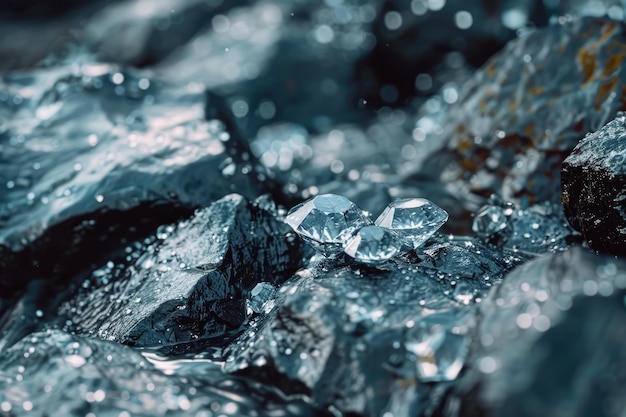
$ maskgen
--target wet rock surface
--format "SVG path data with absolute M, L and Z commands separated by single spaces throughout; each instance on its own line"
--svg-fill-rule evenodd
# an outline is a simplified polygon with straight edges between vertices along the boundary
M 516 1 L 268 0 L 65 1 L 56 8 L 39 1 L 0 7 L 0 96 L 0 416 L 327 416 L 440 417 L 593 415 L 623 417 L 625 272 L 620 236 L 623 114 L 607 124 L 624 105 L 624 7 L 618 0 Z
M 490 59 L 458 93 L 458 97 L 433 128 L 421 132 L 429 140 L 439 141 L 444 147 L 428 161 L 423 169 L 426 174 L 433 175 L 453 190 L 452 194 L 465 193 L 469 201 L 478 201 L 495 193 L 510 201 L 533 203 L 548 201 L 558 202 L 560 164 L 585 133 L 598 129 L 623 108 L 623 87 L 625 78 L 621 65 L 625 50 L 623 26 L 615 21 L 586 18 L 559 23 L 533 31 L 509 43 L 505 49 Z
M 476 354 L 472 360 L 471 370 L 460 385 L 470 394 L 463 400 L 457 415 L 519 416 L 544 415 L 618 415 L 625 405 L 619 389 L 626 375 L 623 348 L 626 342 L 625 336 L 623 296 L 626 285 L 626 263 L 608 256 L 598 256 L 580 247 L 574 247 L 568 251 L 542 257 L 527 263 L 508 274 L 499 288 L 491 293 L 481 306 L 482 319 L 476 334 Z
M 145 242 L 128 255 L 132 261 L 121 265 L 107 265 L 95 271 L 83 283 L 77 296 L 60 307 L 59 313 L 71 320 L 73 332 L 88 334 L 134 346 L 170 349 L 174 346 L 209 339 L 221 340 L 238 331 L 246 319 L 245 300 L 255 285 L 261 282 L 278 285 L 295 271 L 301 264 L 300 243 L 285 224 L 274 219 L 271 214 L 252 204 L 239 195 L 232 195 L 219 200 L 207 208 L 199 211 L 190 219 L 175 225 L 161 227 L 152 241 Z
M 469 335 L 474 327 L 478 303 L 501 278 L 505 272 L 520 262 L 520 258 L 510 255 L 497 259 L 476 241 L 443 242 L 425 248 L 425 261 L 416 263 L 390 262 L 375 268 L 355 265 L 340 267 L 324 261 L 301 271 L 280 290 L 274 310 L 259 320 L 230 347 L 225 371 L 271 381 L 287 392 L 308 394 L 319 407 L 333 407 L 345 413 L 374 416 L 389 412 L 400 416 L 421 415 L 436 408 L 443 388 L 429 383 L 454 381 L 463 367 L 471 341 Z
M 13 416 L 46 415 L 51 416 L 86 415 L 116 416 L 123 415 L 191 415 L 208 416 L 218 412 L 222 415 L 302 415 L 317 415 L 323 411 L 313 409 L 303 401 L 284 399 L 279 393 L 231 376 L 224 375 L 217 365 L 207 360 L 195 360 L 193 372 L 188 361 L 166 364 L 156 356 L 125 348 L 116 343 L 77 336 L 58 331 L 33 333 L 16 344 L 2 354 L 0 382 L 2 397 L 0 405 L 3 414 Z M 53 410 L 51 404 L 58 404 Z
M 54 276 L 58 258 L 82 251 L 80 246 L 93 246 L 91 253 L 84 251 L 95 262 L 99 261 L 93 252 L 106 246 L 107 236 L 117 236 L 120 229 L 130 238 L 138 238 L 164 222 L 171 222 L 199 207 L 203 207 L 227 193 L 236 191 L 250 198 L 256 197 L 265 187 L 257 178 L 247 145 L 219 119 L 205 119 L 206 106 L 204 92 L 178 88 L 137 71 L 124 71 L 113 65 L 89 64 L 75 68 L 65 67 L 7 76 L 3 79 L 1 156 L 3 167 L 0 177 L 3 190 L 0 196 L 0 252 L 16 260 L 6 268 L 16 268 L 15 273 L 0 276 L 0 286 L 8 289 L 22 285 L 27 281 L 13 278 L 14 274 L 33 273 L 35 277 Z M 154 218 L 136 221 L 123 213 L 143 212 L 149 207 L 154 207 Z M 137 233 L 127 233 L 127 229 L 136 229 Z
M 564 210 L 571 225 L 582 233 L 589 245 L 595 250 L 622 255 L 626 254 L 626 206 L 624 202 L 626 198 L 626 180 L 623 161 L 626 154 L 626 130 L 624 126 L 625 117 L 620 115 L 596 132 L 585 137 L 576 147 L 564 162 L 562 169 L 562 197 Z

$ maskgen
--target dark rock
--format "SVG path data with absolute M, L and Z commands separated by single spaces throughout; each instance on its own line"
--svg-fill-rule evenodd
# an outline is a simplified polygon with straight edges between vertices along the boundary
M 423 140 L 444 144 L 443 148 L 430 157 L 419 171 L 443 182 L 453 194 L 462 195 L 467 207 L 473 212 L 487 196 L 495 193 L 517 204 L 531 204 L 547 201 L 556 202 L 560 193 L 560 164 L 585 132 L 597 130 L 623 106 L 626 75 L 621 64 L 626 54 L 626 42 L 623 26 L 614 21 L 585 18 L 568 21 L 530 32 L 509 43 L 505 49 L 488 61 L 460 91 L 457 101 L 437 116 L 429 117 L 421 132 Z
M 80 259 L 102 262 L 97 250 L 86 250 L 89 238 L 106 247 L 106 238 L 116 230 L 129 240 L 143 237 L 140 233 L 132 234 L 137 229 L 152 232 L 157 225 L 175 221 L 195 208 L 205 206 L 228 192 L 238 192 L 251 198 L 257 196 L 263 187 L 256 177 L 247 145 L 225 129 L 220 120 L 205 120 L 204 91 L 190 92 L 148 77 L 145 73 L 119 70 L 115 66 L 90 64 L 77 68 L 65 67 L 38 71 L 5 77 L 2 81 L 0 160 L 3 166 L 0 177 L 0 246 L 15 263 L 11 266 L 24 275 L 36 266 L 35 276 L 61 276 L 67 280 L 75 271 L 70 261 L 59 266 L 58 259 L 71 253 L 80 253 Z M 19 288 L 29 280 L 15 280 L 12 273 L 0 274 L 0 287 Z
M 220 340 L 238 331 L 246 318 L 245 299 L 259 281 L 278 285 L 301 264 L 300 243 L 288 226 L 238 195 L 231 195 L 198 212 L 190 219 L 173 226 L 165 226 L 159 229 L 156 238 L 138 245 L 138 249 L 129 250 L 126 265 L 110 263 L 92 273 L 74 298 L 63 305 L 59 311 L 61 317 L 70 321 L 72 330 L 131 345 L 146 347 L 162 347 L 166 350 L 174 349 L 176 345 L 209 339 Z
M 602 257 L 580 247 L 574 247 L 567 251 L 538 258 L 510 272 L 499 287 L 481 305 L 481 321 L 468 371 L 459 385 L 460 398 L 448 400 L 458 412 L 445 415 L 472 416 L 513 416 L 562 415 L 583 416 L 587 415 L 618 416 L 626 410 L 626 404 L 620 388 L 626 383 L 626 357 L 624 353 L 626 331 L 624 297 L 626 286 L 626 263 L 608 256 Z
M 626 256 L 626 169 L 624 163 L 626 156 L 626 130 L 624 126 L 626 119 L 622 114 L 596 132 L 588 135 L 581 141 L 563 163 L 561 175 L 562 183 L 562 199 L 564 211 L 571 225 L 582 233 L 585 239 L 594 250 Z
M 437 406 L 442 393 L 461 371 L 470 341 L 467 335 L 473 327 L 477 303 L 486 295 L 492 282 L 498 282 L 503 273 L 517 263 L 506 264 L 492 261 L 489 254 L 482 256 L 477 246 L 475 252 L 461 241 L 432 247 L 432 260 L 414 264 L 401 261 L 384 264 L 379 269 L 354 266 L 339 267 L 323 262 L 301 271 L 279 291 L 274 310 L 252 322 L 250 329 L 228 348 L 230 353 L 225 366 L 226 370 L 272 383 L 290 394 L 307 394 L 318 407 L 333 407 L 344 413 L 375 416 L 390 412 L 397 416 L 423 415 Z M 482 261 L 485 266 L 474 276 L 468 276 L 465 266 Z M 440 268 L 449 270 L 444 273 L 432 268 Z
M 53 417 L 80 415 L 109 417 L 128 416 L 209 416 L 216 412 L 226 415 L 242 415 L 273 416 L 302 416 L 327 415 L 321 410 L 315 410 L 301 399 L 286 400 L 268 388 L 232 376 L 224 375 L 217 364 L 204 360 L 197 360 L 191 365 L 183 360 L 168 362 L 152 354 L 142 353 L 115 343 L 72 335 L 57 330 L 31 334 L 3 353 L 0 359 L 2 374 L 0 378 L 0 408 L 3 415 L 20 416 L 43 415 Z M 174 376 L 169 367 L 179 368 Z

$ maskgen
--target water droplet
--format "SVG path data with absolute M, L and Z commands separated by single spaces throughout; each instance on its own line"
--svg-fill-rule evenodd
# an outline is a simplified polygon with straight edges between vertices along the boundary
M 72 354 L 74 355 L 69 355 L 64 358 L 65 362 L 72 366 L 76 368 L 83 367 L 81 366 L 85 365 L 86 361 L 84 357 L 80 355 Z

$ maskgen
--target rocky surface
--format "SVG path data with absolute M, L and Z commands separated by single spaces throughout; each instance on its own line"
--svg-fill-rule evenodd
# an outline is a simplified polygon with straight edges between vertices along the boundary
M 80 334 L 88 334 L 134 346 L 160 348 L 167 351 L 175 346 L 198 341 L 204 343 L 209 339 L 221 340 L 238 331 L 246 319 L 245 301 L 255 285 L 263 281 L 277 286 L 301 265 L 300 242 L 285 224 L 274 219 L 272 215 L 238 195 L 231 195 L 217 201 L 207 208 L 197 211 L 193 217 L 178 224 L 160 228 L 155 239 L 145 243 L 128 256 L 132 261 L 124 265 L 107 265 L 95 271 L 83 283 L 77 295 L 60 307 L 59 314 L 71 320 L 71 329 Z
M 517 203 L 558 202 L 560 164 L 585 133 L 598 129 L 623 108 L 623 89 L 625 78 L 621 63 L 626 53 L 623 25 L 613 21 L 586 18 L 560 22 L 542 29 L 532 31 L 509 43 L 504 50 L 493 57 L 465 84 L 452 104 L 428 130 L 420 128 L 425 140 L 437 141 L 443 146 L 422 169 L 424 173 L 438 179 L 456 194 L 466 194 L 466 201 L 481 201 L 493 193 Z
M 275 307 L 266 317 L 262 317 L 230 347 L 225 370 L 236 374 L 249 375 L 277 385 L 288 393 L 309 395 L 319 407 L 334 407 L 342 413 L 375 416 L 388 412 L 400 416 L 423 415 L 436 408 L 447 382 L 453 381 L 463 367 L 471 340 L 469 335 L 474 327 L 478 303 L 501 278 L 505 272 L 520 262 L 521 258 L 508 254 L 502 258 L 477 242 L 469 240 L 435 244 L 424 249 L 424 261 L 414 263 L 390 262 L 374 268 L 355 265 L 343 267 L 324 261 L 301 271 L 279 291 Z
M 482 319 L 478 327 L 475 348 L 476 354 L 471 360 L 471 370 L 460 385 L 466 390 L 467 395 L 456 415 L 465 416 L 483 415 L 487 416 L 582 415 L 618 416 L 625 404 L 619 389 L 626 376 L 624 309 L 624 297 L 626 286 L 626 262 L 606 256 L 598 256 L 580 247 L 575 247 L 566 252 L 545 256 L 529 262 L 508 274 L 499 288 L 491 293 L 481 306 Z
M 102 245 L 113 229 L 155 228 L 162 222 L 172 222 L 184 213 L 206 205 L 233 190 L 253 199 L 265 188 L 256 177 L 247 145 L 218 119 L 205 119 L 205 96 L 202 91 L 176 88 L 138 71 L 126 71 L 112 65 L 88 64 L 77 67 L 64 67 L 6 76 L 2 81 L 2 130 L 0 182 L 4 191 L 0 195 L 0 251 L 21 261 L 13 263 L 24 272 L 36 265 L 35 276 L 54 275 L 56 259 L 78 251 L 91 239 Z M 142 224 L 122 215 L 149 206 L 155 207 L 155 216 Z M 2 275 L 0 286 L 7 288 L 23 285 L 25 281 Z M 73 229 L 69 236 L 59 237 L 59 229 Z
M 516 1 L 274 0 L 129 0 L 49 3 L 38 0 L 0 5 L 0 114 L 0 416 L 332 416 L 336 417 L 623 416 L 625 272 L 620 236 L 623 115 L 607 124 L 624 105 L 624 7 L 619 0 Z
M 593 249 L 622 256 L 626 254 L 626 181 L 624 165 L 624 159 L 626 155 L 626 130 L 624 126 L 626 119 L 623 115 L 619 115 L 616 119 L 608 123 L 595 133 L 587 135 L 576 147 L 563 163 L 562 172 L 562 196 L 564 211 L 571 225 L 582 233 L 586 240 Z
M 157 356 L 129 349 L 115 343 L 73 335 L 58 331 L 33 333 L 2 353 L 0 381 L 0 409 L 3 415 L 18 416 L 42 415 L 53 416 L 83 415 L 114 416 L 148 416 L 161 415 L 184 416 L 230 415 L 287 416 L 324 415 L 323 411 L 313 409 L 301 399 L 285 399 L 275 391 L 222 373 L 219 366 L 207 360 L 181 361 L 166 364 Z

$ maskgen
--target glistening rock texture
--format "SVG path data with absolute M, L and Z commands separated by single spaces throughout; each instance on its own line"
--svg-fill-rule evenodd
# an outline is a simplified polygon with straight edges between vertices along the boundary
M 134 70 L 123 70 L 114 65 L 87 64 L 29 71 L 0 78 L 0 114 L 2 125 L 0 132 L 0 185 L 0 253 L 4 253 L 0 265 L 7 263 L 7 274 L 0 274 L 0 288 L 8 290 L 28 283 L 31 268 L 36 267 L 33 276 L 51 278 L 75 273 L 73 267 L 88 259 L 98 262 L 97 255 L 106 251 L 106 237 L 117 227 L 122 235 L 133 239 L 130 230 L 153 227 L 178 220 L 183 207 L 189 211 L 209 204 L 229 192 L 237 192 L 251 198 L 258 196 L 263 187 L 256 177 L 247 144 L 226 128 L 221 120 L 205 119 L 205 96 L 203 91 L 176 87 L 150 77 L 148 73 Z M 153 207 L 153 217 L 125 215 L 140 207 Z M 79 261 L 72 256 L 83 250 Z M 87 243 L 87 235 L 97 242 Z M 59 269 L 58 262 L 66 260 Z
M 199 211 L 190 219 L 175 226 L 162 228 L 157 235 L 157 240 L 140 249 L 134 262 L 118 271 L 111 267 L 103 267 L 89 278 L 90 285 L 60 309 L 61 315 L 68 314 L 73 330 L 130 345 L 146 347 L 165 347 L 211 338 L 218 339 L 238 330 L 246 318 L 245 297 L 256 284 L 263 281 L 278 285 L 298 268 L 301 262 L 300 242 L 286 224 L 278 221 L 269 213 L 238 195 L 230 195 Z
M 300 416 L 327 415 L 321 410 L 315 410 L 301 399 L 288 400 L 280 398 L 271 389 L 222 374 L 218 366 L 208 361 L 197 361 L 191 366 L 182 361 L 177 364 L 178 375 L 172 376 L 167 364 L 153 355 L 145 355 L 112 342 L 73 335 L 59 331 L 36 332 L 21 340 L 1 355 L 0 362 L 1 371 L 0 378 L 0 405 L 2 415 L 63 417 L 77 415 L 109 417 L 166 415 L 171 416 L 209 416 L 208 409 L 226 416 L 251 415 L 273 417 L 279 409 L 281 416 Z
M 564 162 L 562 169 L 562 200 L 565 213 L 572 226 L 581 232 L 592 249 L 624 256 L 626 254 L 626 139 L 625 116 L 622 114 L 596 132 L 588 135 L 580 142 Z
M 470 369 L 459 385 L 464 398 L 455 405 L 456 413 L 446 415 L 471 416 L 503 416 L 526 417 L 542 415 L 549 416 L 619 416 L 626 406 L 621 388 L 626 382 L 626 311 L 623 304 L 626 285 L 626 262 L 607 256 L 598 256 L 583 247 L 573 247 L 567 251 L 538 258 L 515 269 L 505 277 L 501 286 L 490 294 L 481 307 L 482 319 L 478 329 L 474 350 L 477 354 L 469 360 Z M 450 406 L 457 401 L 450 399 Z
M 506 48 L 487 62 L 463 88 L 456 102 L 443 114 L 439 123 L 441 130 L 428 131 L 426 140 L 442 141 L 444 146 L 421 170 L 428 175 L 433 174 L 455 193 L 466 195 L 466 204 L 494 193 L 514 202 L 558 201 L 560 164 L 586 132 L 597 130 L 619 110 L 624 107 L 626 75 L 622 63 L 626 55 L 626 39 L 623 26 L 615 21 L 586 18 L 556 24 L 533 31 L 509 43 Z
M 267 315 L 251 323 L 250 329 L 228 348 L 229 353 L 225 368 L 229 372 L 253 377 L 278 386 L 288 394 L 307 394 L 319 408 L 333 407 L 346 415 L 380 416 L 387 412 L 403 417 L 426 415 L 437 407 L 448 383 L 456 379 L 464 365 L 470 341 L 469 335 L 474 326 L 478 303 L 499 280 L 505 272 L 521 261 L 511 254 L 497 255 L 476 241 L 462 240 L 435 244 L 425 249 L 424 261 L 415 263 L 389 262 L 376 269 L 357 265 L 343 267 L 324 261 L 299 271 L 293 279 L 283 286 L 276 298 L 276 308 Z
M 5 0 L 0 8 L 0 236 L 0 415 L 14 417 L 237 417 L 327 416 L 340 417 L 625 417 L 625 262 L 572 245 L 583 239 L 568 226 L 559 196 L 561 161 L 587 132 L 599 130 L 624 105 L 624 0 L 82 0 L 43 1 Z M 331 192 L 337 195 L 301 219 L 292 223 L 288 208 Z M 601 206 L 581 219 L 595 222 L 612 209 Z M 37 12 L 6 16 L 6 2 Z M 473 68 L 509 39 L 510 43 L 478 71 Z M 620 162 L 595 151 L 593 164 Z M 348 215 L 354 207 L 345 197 L 369 213 Z M 316 253 L 310 243 L 337 247 Z M 25 71 L 3 73 L 19 64 Z M 370 224 L 391 203 L 389 211 Z

